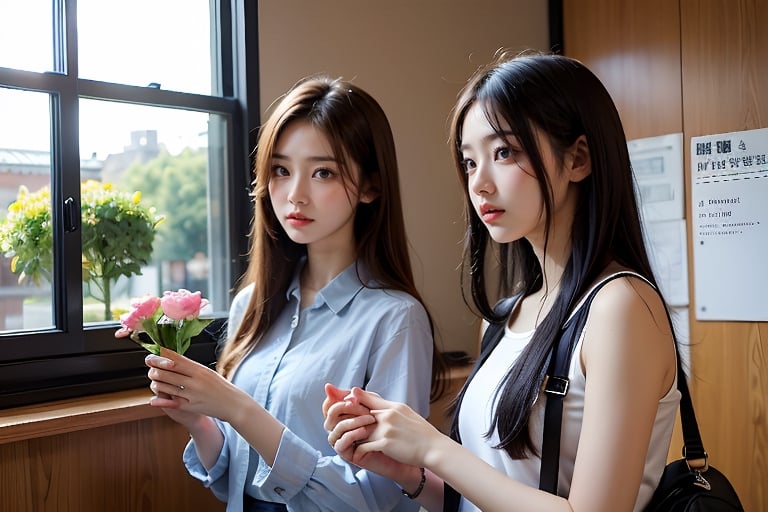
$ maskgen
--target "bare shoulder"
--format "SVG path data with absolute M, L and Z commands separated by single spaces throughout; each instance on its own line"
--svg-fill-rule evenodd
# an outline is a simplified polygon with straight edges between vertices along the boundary
M 631 275 L 626 275 L 611 280 L 602 287 L 594 297 L 591 307 L 590 315 L 600 317 L 602 321 L 626 323 L 650 322 L 660 328 L 663 333 L 671 333 L 671 327 L 667 316 L 666 307 L 659 293 L 650 283 L 639 277 Z
M 648 381 L 661 384 L 654 390 L 657 397 L 664 396 L 672 384 L 676 369 L 675 346 L 672 327 L 662 298 L 650 283 L 635 276 L 622 276 L 609 281 L 595 295 L 588 314 L 581 356 L 585 373 L 610 372 L 617 379 L 622 375 L 634 375 L 638 378 L 656 376 Z

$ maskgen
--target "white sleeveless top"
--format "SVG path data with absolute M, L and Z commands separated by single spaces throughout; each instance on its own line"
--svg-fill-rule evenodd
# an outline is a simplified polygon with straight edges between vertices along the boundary
M 539 487 L 540 457 L 534 456 L 520 460 L 512 460 L 504 450 L 493 448 L 499 441 L 498 431 L 494 431 L 490 438 L 485 438 L 485 433 L 489 430 L 495 408 L 496 391 L 507 372 L 533 336 L 533 331 L 519 333 L 511 332 L 507 326 L 503 337 L 470 382 L 463 398 L 459 412 L 459 431 L 462 444 L 479 457 L 494 467 L 520 482 L 535 488 Z M 560 496 L 568 496 L 571 483 L 583 416 L 586 378 L 580 364 L 583 330 L 577 342 L 569 367 L 569 387 L 563 403 L 563 410 L 558 488 Z M 641 484 L 633 511 L 640 511 L 648 503 L 665 466 L 680 397 L 676 379 L 669 391 L 659 402 Z M 545 396 L 541 393 L 532 410 L 529 426 L 533 443 L 540 454 L 543 429 Z M 468 512 L 481 511 L 462 496 L 459 511 Z M 572 314 L 579 310 L 583 303 L 579 303 Z

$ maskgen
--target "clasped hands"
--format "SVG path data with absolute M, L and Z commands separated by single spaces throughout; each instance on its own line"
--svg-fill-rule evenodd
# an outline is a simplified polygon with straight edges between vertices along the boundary
M 328 440 L 338 454 L 347 461 L 397 481 L 404 470 L 403 465 L 420 467 L 425 465 L 424 459 L 428 449 L 430 438 L 439 433 L 431 424 L 407 405 L 386 400 L 376 393 L 355 387 L 350 390 L 343 390 L 326 383 L 325 390 L 327 396 L 323 403 L 322 408 L 325 419 L 324 426 L 329 433 Z

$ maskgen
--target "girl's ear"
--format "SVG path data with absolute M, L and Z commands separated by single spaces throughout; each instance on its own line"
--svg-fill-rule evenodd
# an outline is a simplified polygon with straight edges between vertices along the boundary
M 361 203 L 367 204 L 371 203 L 379 197 L 381 188 L 380 181 L 380 172 L 375 172 L 367 176 L 365 182 L 364 186 L 360 194 L 359 199 Z
M 569 149 L 566 154 L 566 169 L 572 182 L 580 182 L 591 174 L 591 159 L 586 137 L 581 134 Z

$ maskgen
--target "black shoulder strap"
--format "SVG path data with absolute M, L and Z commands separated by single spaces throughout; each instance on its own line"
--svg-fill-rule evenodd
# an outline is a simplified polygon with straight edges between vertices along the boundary
M 546 395 L 545 414 L 541 454 L 540 481 L 539 489 L 554 494 L 558 492 L 559 455 L 563 405 L 563 400 L 569 388 L 568 365 L 573 347 L 586 321 L 586 307 L 571 321 L 565 329 L 560 331 L 559 338 L 553 346 L 554 357 L 550 357 L 550 363 L 544 384 L 544 391 Z
M 558 495 L 559 460 L 560 443 L 562 420 L 563 400 L 567 393 L 569 385 L 568 372 L 573 350 L 587 319 L 590 305 L 598 291 L 609 282 L 620 277 L 632 276 L 644 279 L 639 274 L 632 272 L 618 272 L 607 277 L 595 285 L 588 294 L 576 307 L 574 311 L 561 329 L 558 337 L 553 344 L 553 355 L 550 359 L 549 369 L 544 384 L 546 399 L 541 456 L 540 481 L 539 489 Z
M 681 422 L 684 444 L 682 455 L 688 462 L 690 468 L 706 472 L 708 455 L 704 448 L 694 410 L 691 397 L 689 393 L 685 374 L 683 370 L 678 351 L 678 366 L 677 387 L 681 394 L 680 407 Z

